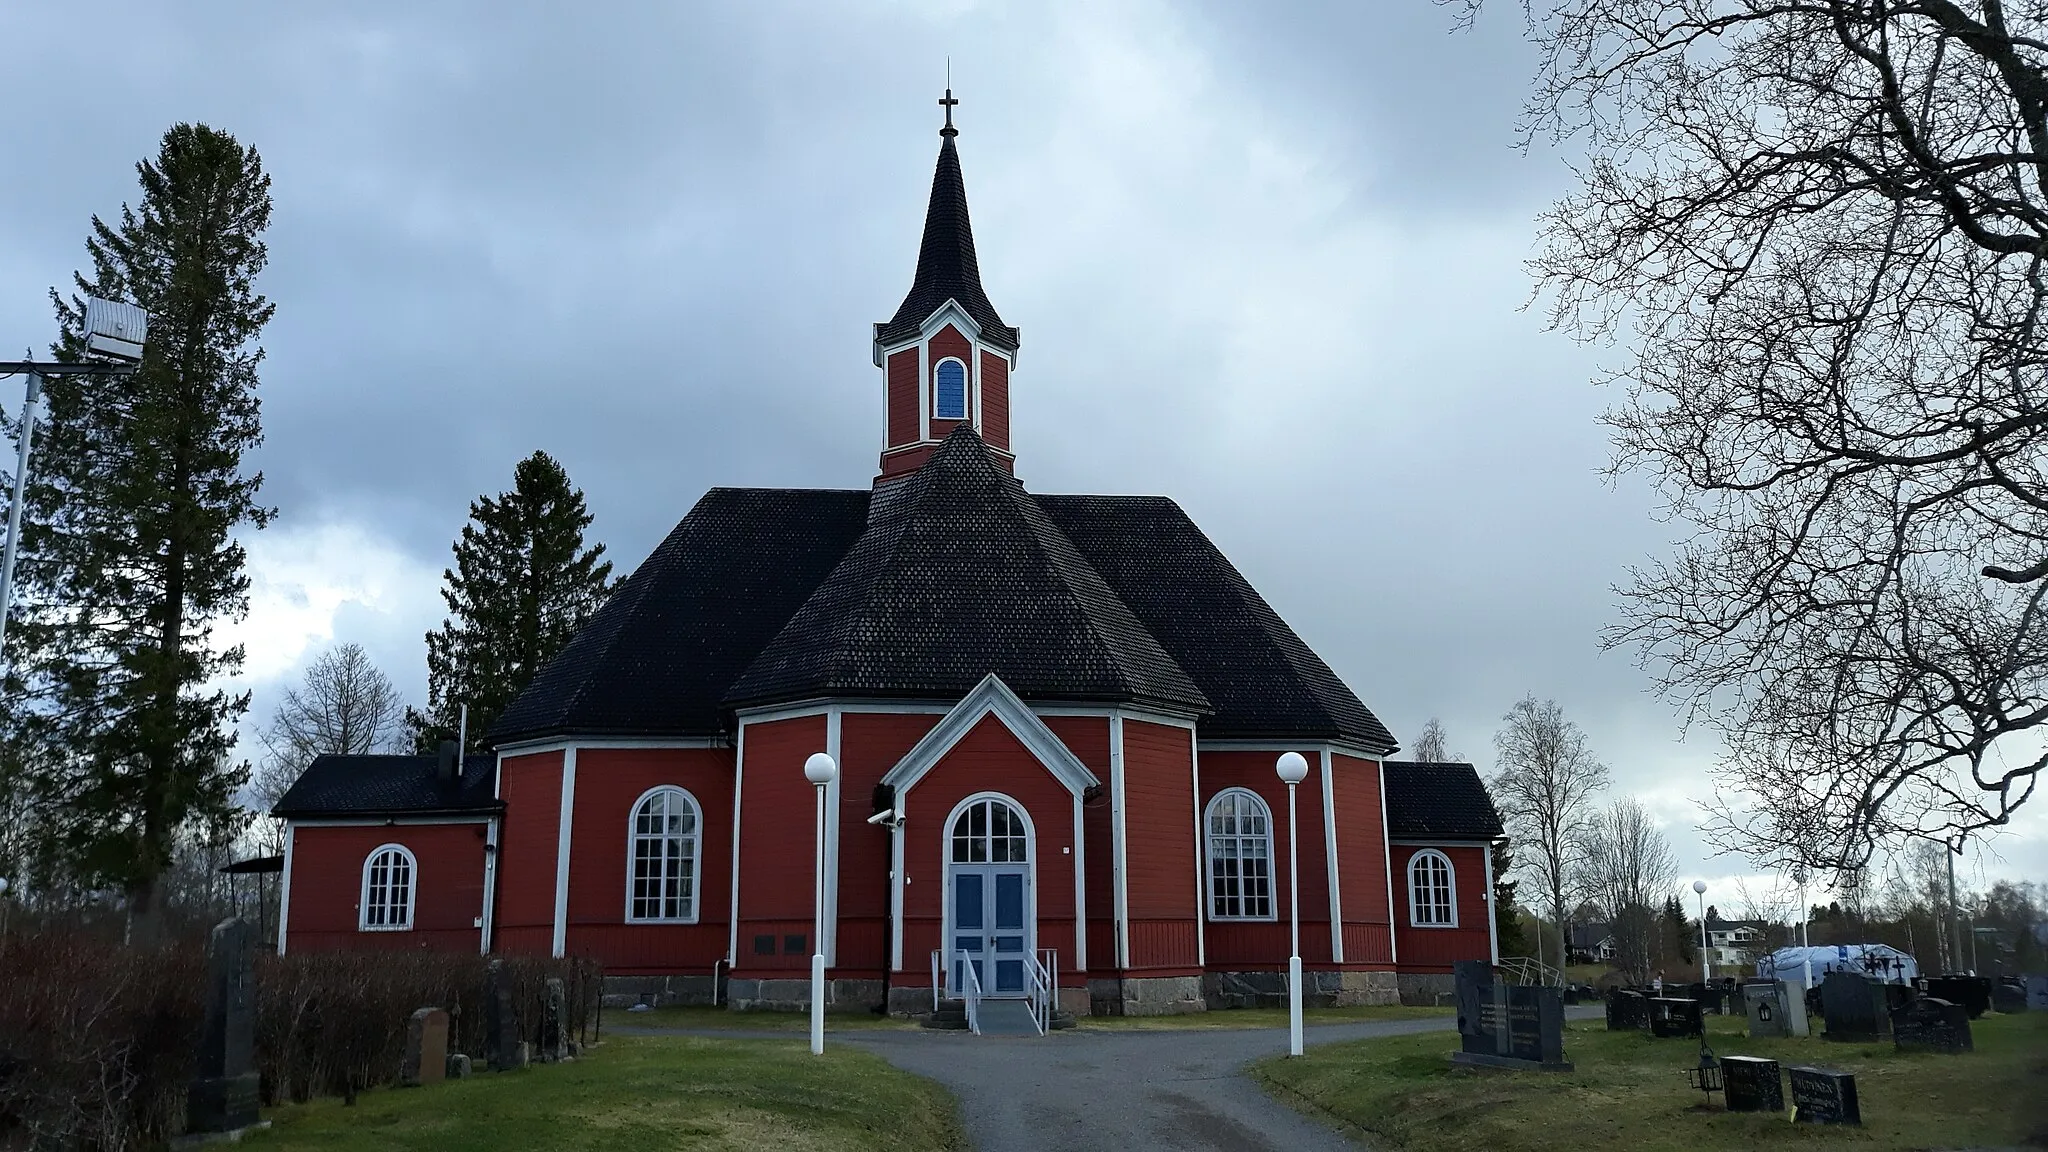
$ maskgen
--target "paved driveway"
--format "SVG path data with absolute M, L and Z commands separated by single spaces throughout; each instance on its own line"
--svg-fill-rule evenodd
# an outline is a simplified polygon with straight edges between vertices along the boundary
M 1192 1029 L 1178 1032 L 1079 1029 L 1038 1037 L 1010 1039 L 925 1030 L 845 1033 L 838 1041 L 866 1048 L 901 1068 L 939 1081 L 957 1095 L 968 1132 L 981 1152 L 1046 1149 L 1145 1152 L 1155 1149 L 1210 1149 L 1321 1152 L 1359 1148 L 1351 1139 L 1267 1096 L 1242 1070 L 1249 1061 L 1286 1052 L 1286 1030 Z M 1307 1031 L 1308 1044 L 1451 1029 L 1454 1019 L 1447 1017 L 1315 1026 Z

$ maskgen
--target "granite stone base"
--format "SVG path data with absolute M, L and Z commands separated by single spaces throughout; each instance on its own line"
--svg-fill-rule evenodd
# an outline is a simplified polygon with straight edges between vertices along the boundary
M 1108 1016 L 1137 1016 L 1174 1015 L 1206 1011 L 1209 1007 L 1203 995 L 1203 979 L 1197 975 L 1176 977 L 1136 977 L 1121 979 L 1090 979 L 1087 988 L 1091 1015 Z
M 733 978 L 726 983 L 725 1005 L 733 1011 L 809 1011 L 812 981 L 807 977 L 790 979 Z M 826 1009 L 828 1013 L 846 1013 L 867 1012 L 883 1000 L 883 982 L 879 979 L 859 979 L 839 978 L 826 980 Z M 929 1011 L 929 990 L 924 990 L 926 1010 Z
M 1455 1065 L 1521 1070 L 1570 1073 L 1575 1070 L 1574 1064 L 1568 1061 L 1551 1062 L 1523 1059 L 1493 1054 L 1455 1051 L 1451 1055 L 1451 1062 Z
M 1394 972 L 1341 971 L 1309 971 L 1304 973 L 1303 1006 L 1317 1008 L 1395 1004 L 1401 999 Z M 1285 971 L 1228 971 L 1207 973 L 1203 978 L 1203 996 L 1210 1010 L 1257 1007 L 1287 1008 L 1289 1000 Z
M 722 976 L 715 980 L 710 974 L 659 976 L 608 976 L 604 978 L 601 1003 L 606 1008 L 628 1008 L 640 1004 L 656 1007 L 691 1005 L 710 1005 L 718 1002 L 717 988 L 726 981 Z
M 1432 1006 L 1451 1003 L 1456 993 L 1456 984 L 1454 976 L 1448 973 L 1400 973 L 1398 977 L 1398 1002 L 1407 1005 Z

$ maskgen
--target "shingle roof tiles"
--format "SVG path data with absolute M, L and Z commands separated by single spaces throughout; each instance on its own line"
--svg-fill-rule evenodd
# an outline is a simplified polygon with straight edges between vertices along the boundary
M 950 298 L 958 302 L 980 329 L 982 342 L 1008 351 L 1018 348 L 1018 330 L 1005 324 L 985 293 L 981 282 L 960 163 L 952 137 L 944 137 L 937 161 L 913 285 L 890 321 L 875 326 L 875 339 L 885 345 L 912 338 L 920 332 L 922 324 Z
M 321 755 L 314 760 L 272 809 L 272 815 L 283 818 L 433 813 L 483 813 L 501 810 L 504 805 L 494 797 L 496 757 L 488 755 L 467 756 L 460 777 L 445 784 L 437 778 L 438 757 L 433 755 Z
M 1471 764 L 1388 761 L 1383 764 L 1390 839 L 1492 839 L 1502 834 L 1503 826 L 1489 794 L 1476 769 Z

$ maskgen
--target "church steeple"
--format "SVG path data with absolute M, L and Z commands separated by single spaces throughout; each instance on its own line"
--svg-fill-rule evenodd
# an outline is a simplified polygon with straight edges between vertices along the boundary
M 884 478 L 916 469 L 952 428 L 969 423 L 1006 463 L 1010 460 L 1008 383 L 1019 345 L 1019 330 L 1005 324 L 982 287 L 951 113 L 957 103 L 949 88 L 941 101 L 946 117 L 913 284 L 892 319 L 874 326 L 874 362 L 885 371 L 888 419 L 881 466 Z

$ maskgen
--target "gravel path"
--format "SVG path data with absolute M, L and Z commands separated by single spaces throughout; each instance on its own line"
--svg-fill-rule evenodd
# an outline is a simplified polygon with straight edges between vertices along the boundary
M 1048 1149 L 1141 1152 L 1152 1149 L 1286 1150 L 1290 1152 L 1336 1152 L 1360 1147 L 1344 1135 L 1268 1096 L 1242 1070 L 1250 1061 L 1286 1052 L 1286 1030 L 1193 1029 L 1182 1031 L 1079 1029 L 1038 1037 L 1011 1039 L 934 1031 L 847 1033 L 842 1041 L 867 1048 L 905 1070 L 937 1080 L 957 1095 L 967 1131 L 981 1152 Z M 1305 1037 L 1308 1044 L 1452 1029 L 1453 1017 L 1312 1026 Z

